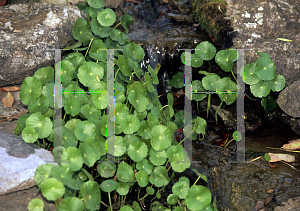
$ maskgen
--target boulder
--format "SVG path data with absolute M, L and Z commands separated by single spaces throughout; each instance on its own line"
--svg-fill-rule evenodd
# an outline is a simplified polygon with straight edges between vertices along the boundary
M 289 86 L 284 89 L 279 95 L 277 102 L 281 109 L 286 113 L 291 116 L 300 118 L 300 80 L 297 80 Z
M 34 175 L 37 167 L 43 164 L 50 163 L 55 164 L 52 153 L 38 147 L 34 144 L 28 144 L 23 141 L 20 137 L 10 134 L 0 132 L 0 171 L 2 172 L 0 175 L 0 195 L 1 195 L 29 188 L 35 186 Z
M 61 49 L 69 45 L 73 39 L 72 28 L 77 18 L 82 18 L 82 13 L 76 6 L 66 5 L 57 5 L 41 3 L 32 3 L 28 4 L 22 4 L 8 5 L 4 7 L 0 7 L 0 87 L 22 83 L 27 76 L 32 76 L 35 71 L 40 68 L 53 65 L 53 63 L 55 56 L 53 49 Z
M 242 0 L 236 1 L 230 0 L 226 0 L 228 4 L 227 14 L 226 18 L 231 20 L 232 26 L 234 30 L 231 34 L 234 49 L 245 49 L 245 57 L 246 63 L 255 62 L 259 56 L 254 51 L 260 51 L 270 54 L 270 58 L 273 60 L 277 70 L 276 73 L 285 76 L 287 87 L 300 78 L 300 59 L 299 55 L 300 51 L 300 37 L 299 32 L 300 24 L 299 20 L 300 16 L 299 12 L 300 10 L 299 4 L 294 0 L 279 1 L 275 0 L 264 0 L 259 2 L 252 0 Z M 284 38 L 294 41 L 292 42 L 278 40 L 277 38 Z

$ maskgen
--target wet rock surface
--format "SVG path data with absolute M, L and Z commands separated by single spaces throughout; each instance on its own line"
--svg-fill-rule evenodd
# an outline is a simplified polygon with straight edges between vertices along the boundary
M 48 162 L 53 162 L 53 156 L 50 152 L 40 148 L 33 144 L 28 144 L 24 142 L 21 138 L 11 134 L 0 132 L 0 169 L 4 172 L 0 176 L 0 195 L 1 195 L 29 188 L 35 186 L 36 184 L 34 181 L 34 174 L 37 167 Z
M 281 109 L 286 113 L 291 116 L 300 118 L 300 80 L 296 80 L 298 81 L 293 82 L 290 86 L 281 91 L 277 100 L 277 102 Z
M 29 4 L 22 4 L 8 5 L 0 8 L 0 87 L 9 85 L 20 84 L 28 76 L 33 75 L 34 71 L 42 67 L 51 66 L 55 55 L 53 50 L 48 50 L 46 49 L 62 48 L 68 45 L 73 40 L 72 29 L 76 19 L 82 17 L 79 9 L 74 6 L 68 6 L 48 4 L 38 3 L 33 3 Z
M 245 49 L 245 59 L 247 63 L 256 61 L 257 56 L 254 51 L 260 51 L 268 53 L 276 66 L 276 73 L 284 76 L 288 87 L 292 83 L 300 78 L 300 59 L 299 55 L 300 51 L 299 44 L 300 38 L 299 34 L 300 26 L 299 20 L 300 16 L 300 5 L 298 0 L 291 0 L 281 1 L 275 0 L 253 1 L 243 0 L 239 1 L 227 0 L 228 6 L 227 14 L 229 19 L 232 20 L 232 26 L 234 30 L 231 35 L 232 37 L 233 47 L 237 49 Z M 294 41 L 292 42 L 285 42 L 276 39 L 278 38 L 284 38 Z

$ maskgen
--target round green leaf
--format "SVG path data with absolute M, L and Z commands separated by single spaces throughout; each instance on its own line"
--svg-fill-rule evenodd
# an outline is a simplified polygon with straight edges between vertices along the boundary
M 94 34 L 100 36 L 100 38 L 105 38 L 109 37 L 110 33 L 109 33 L 111 29 L 111 27 L 107 27 L 100 25 L 98 21 L 96 20 L 98 19 L 93 18 L 91 22 L 91 29 Z
M 188 209 L 193 210 L 201 210 L 206 208 L 211 202 L 211 194 L 209 189 L 203 186 L 195 185 L 191 187 L 186 197 L 186 204 Z
M 267 153 L 265 153 L 264 156 L 265 160 L 268 162 L 271 160 L 270 155 Z
M 119 66 L 120 70 L 124 76 L 130 76 L 131 74 L 131 69 L 129 65 L 128 64 L 126 57 L 123 55 L 121 55 L 118 57 L 117 64 Z
M 101 116 L 101 110 L 99 110 L 92 104 L 86 104 L 84 105 L 80 108 L 80 112 L 88 119 Z M 96 93 L 95 95 L 97 95 Z
M 123 155 L 126 151 L 126 144 L 123 138 L 121 137 L 123 136 L 115 136 L 114 145 L 114 156 L 117 156 L 118 157 Z M 113 141 L 114 137 L 113 136 L 108 138 L 108 142 L 111 141 Z
M 146 144 L 140 141 L 139 141 L 129 144 L 128 150 L 127 148 L 128 154 L 133 161 L 138 162 L 142 161 L 148 154 L 148 148 Z
M 146 191 L 149 195 L 153 195 L 155 192 L 155 191 L 152 187 L 148 187 L 147 186 Z
M 73 117 L 79 114 L 81 106 L 80 102 L 74 97 L 70 97 L 69 99 L 68 97 L 64 105 L 64 108 L 67 114 L 71 114 L 72 117 L 73 115 Z
M 126 205 L 124 206 L 119 210 L 122 211 L 133 211 L 133 210 L 130 206 Z
M 156 198 L 159 199 L 161 198 L 161 194 L 158 192 L 156 192 Z
M 158 166 L 163 165 L 166 161 L 166 159 L 167 155 L 166 150 L 163 150 L 158 152 L 154 150 L 151 148 L 149 153 L 150 157 L 150 159 L 151 163 L 152 163 L 156 166 Z
M 43 201 L 39 198 L 34 198 L 36 199 L 32 199 L 29 203 L 27 207 L 28 210 L 31 211 L 43 211 L 44 209 L 44 205 Z
M 124 183 L 120 182 L 119 181 L 118 186 L 116 190 L 120 195 L 124 195 L 123 196 L 128 194 L 130 186 L 128 183 Z
M 74 78 L 75 68 L 73 64 L 69 61 L 68 60 L 64 60 L 60 62 L 55 65 L 55 70 L 58 71 L 56 70 L 61 70 L 62 76 L 62 83 L 65 83 L 70 81 Z
M 184 159 L 180 161 L 177 161 L 171 162 L 172 169 L 177 172 L 182 172 L 186 169 L 190 167 L 191 163 L 189 158 L 185 150 L 184 155 Z
M 87 3 L 92 7 L 97 9 L 102 8 L 103 8 L 105 4 L 105 0 L 87 0 Z
M 151 137 L 151 128 L 148 123 L 147 121 L 143 120 L 141 123 L 140 127 L 138 131 L 138 134 L 144 139 L 150 139 Z
M 157 187 L 165 186 L 168 185 L 169 181 L 168 173 L 165 167 L 161 166 L 157 166 L 159 167 L 155 167 L 152 173 L 150 174 L 149 181 Z
M 184 158 L 184 148 L 180 145 L 178 145 L 174 146 L 174 145 L 169 148 L 168 147 L 167 153 L 167 157 L 169 160 L 169 162 L 182 161 Z
M 182 88 L 184 85 L 184 74 L 183 72 L 179 72 L 177 73 L 176 73 L 170 81 L 169 83 L 175 88 Z
M 95 92 L 99 92 L 96 94 L 92 94 L 91 98 L 92 100 L 92 102 L 97 109 L 103 109 L 107 108 L 107 97 L 106 92 L 107 88 L 106 87 L 106 83 L 105 83 L 101 81 L 100 82 L 98 85 L 99 87 L 103 87 L 101 88 L 95 89 Z
M 116 16 L 113 10 L 108 8 L 103 10 L 98 13 L 97 18 L 98 22 L 103 26 L 107 26 L 105 27 L 111 26 L 115 23 L 116 19 Z
M 133 23 L 133 19 L 126 11 L 125 14 L 121 17 L 120 21 L 122 25 L 125 29 L 125 33 L 127 34 L 128 33 L 128 29 L 127 29 L 129 25 Z
M 285 86 L 286 81 L 284 77 L 282 75 L 278 75 L 276 74 L 274 79 L 270 81 L 266 81 L 267 86 L 271 88 L 273 90 L 271 91 L 277 92 L 281 91 Z
M 182 63 L 187 65 L 185 61 L 187 55 L 187 59 L 190 58 L 192 60 L 192 59 L 191 53 L 187 52 L 183 52 L 180 57 L 181 59 L 181 61 Z M 192 62 L 191 60 L 191 64 Z
M 216 63 L 220 66 L 222 70 L 226 72 L 230 72 L 232 70 L 233 66 L 233 62 L 237 61 L 238 56 L 237 51 L 238 50 L 231 49 L 233 50 L 227 49 L 229 50 L 222 50 L 217 53 L 215 59 Z
M 181 179 L 183 180 L 180 180 L 173 185 L 172 189 L 173 193 L 177 195 L 181 199 L 185 199 L 187 195 L 189 188 L 189 182 L 186 182 L 188 181 Z
M 171 146 L 173 133 L 171 133 L 170 129 L 165 126 L 161 125 L 157 125 L 153 127 L 151 133 L 152 134 L 151 141 L 151 146 L 152 146 L 154 150 L 159 151 L 166 149 Z
M 30 113 L 34 113 L 38 112 L 42 113 L 46 112 L 47 108 L 48 110 L 49 104 L 49 100 L 43 95 L 42 95 L 35 101 L 36 102 L 28 106 L 28 110 Z
M 242 138 L 242 136 L 240 132 L 239 131 L 235 131 L 233 134 L 233 139 L 236 141 L 240 141 Z
M 145 171 L 149 176 L 152 171 L 154 167 L 153 166 L 147 159 L 145 159 L 141 161 L 136 164 L 136 169 Z
M 63 166 L 56 166 L 52 168 L 51 173 L 51 177 L 55 178 L 64 184 L 65 184 L 66 180 L 72 179 L 73 172 L 70 171 L 70 169 Z
M 194 128 L 195 132 L 199 134 L 205 134 L 205 129 L 207 124 L 205 120 L 203 118 L 199 117 L 197 117 L 195 121 Z
M 146 187 L 148 185 L 149 179 L 148 175 L 145 171 L 141 170 L 137 172 L 136 177 L 138 183 L 140 187 Z
M 129 109 L 124 103 L 118 102 L 119 103 L 115 103 L 115 122 L 116 124 L 120 124 L 123 120 L 123 119 L 129 115 Z
M 201 101 L 206 98 L 207 94 L 205 93 L 201 94 L 203 93 L 193 93 L 196 92 L 202 92 L 206 91 L 202 85 L 202 82 L 198 80 L 196 80 L 192 82 L 192 100 L 199 101 Z
M 138 61 L 139 62 L 144 58 L 145 54 L 143 48 L 139 45 L 135 44 L 137 43 L 132 42 L 129 44 L 125 45 L 123 52 L 125 57 L 130 58 L 128 57 L 132 57 L 133 59 Z M 138 65 L 139 67 L 141 66 L 139 65 Z M 136 64 L 138 64 L 137 62 Z
M 202 42 L 196 46 L 195 51 L 196 56 L 202 59 L 208 61 L 206 60 L 211 60 L 216 54 L 216 49 L 213 44 L 212 44 L 207 41 L 203 42 Z
M 80 143 L 79 148 L 81 155 L 83 159 L 83 161 L 86 165 L 90 167 L 94 165 L 97 159 L 97 155 L 95 149 L 90 146 L 89 145 L 84 143 Z
M 70 168 L 71 171 L 76 171 L 80 170 L 83 164 L 83 159 L 82 157 L 79 149 L 75 147 L 69 147 L 65 149 L 63 149 L 62 160 L 63 161 L 67 161 L 62 163 L 62 166 Z
M 41 165 L 36 169 L 34 177 L 34 180 L 37 184 L 39 188 L 40 186 L 44 180 L 50 177 L 51 173 L 51 171 L 54 166 L 53 164 L 44 164 L 42 165 Z
M 265 81 L 261 81 L 257 83 L 258 84 L 252 85 L 250 87 L 250 89 L 252 93 L 255 97 L 259 97 L 260 98 L 265 97 L 270 93 L 271 89 L 271 88 L 268 87 L 266 82 Z
M 101 66 L 96 63 L 92 62 L 87 62 L 85 63 L 79 67 L 78 72 L 78 77 L 81 83 L 85 86 L 89 87 L 93 89 L 97 89 L 100 83 L 98 80 L 102 79 L 104 74 L 104 70 Z
M 42 94 L 48 99 L 50 107 L 53 108 L 54 108 L 54 83 L 47 83 L 43 88 Z M 63 96 L 64 98 L 64 95 Z
M 32 143 L 36 142 L 38 138 L 38 134 L 33 127 L 25 127 L 22 132 L 22 139 L 27 143 Z
M 217 85 L 221 79 L 217 74 L 212 74 L 205 76 L 202 80 L 202 84 L 205 89 L 211 91 L 216 91 Z
M 255 69 L 255 73 L 258 77 L 259 79 L 264 80 L 272 80 L 275 78 L 276 72 L 276 67 L 271 59 L 267 57 L 260 57 L 262 58 L 258 58 L 256 64 Z
M 237 93 L 233 93 L 233 92 L 237 92 L 236 83 L 235 83 L 229 78 L 227 77 L 220 79 L 216 87 L 216 91 L 217 91 L 220 98 L 223 102 L 224 100 L 227 105 L 230 105 L 236 101 L 237 97 Z
M 126 163 L 121 163 L 119 166 L 118 170 L 117 168 L 117 179 L 122 182 L 133 182 L 134 180 L 134 172 L 132 167 Z
M 20 89 L 20 98 L 21 102 L 25 105 L 29 105 L 34 103 L 39 96 L 41 95 L 42 91 L 42 85 L 40 81 L 34 77 L 29 77 L 25 78 Z
M 277 105 L 276 99 L 270 94 L 271 95 L 269 95 L 266 97 L 262 98 L 261 103 L 261 104 L 264 108 L 265 112 L 268 113 L 272 111 Z
M 26 114 L 22 115 L 20 118 L 19 116 L 18 123 L 18 124 L 16 128 L 14 133 L 15 135 L 19 135 L 24 128 L 25 128 L 26 124 L 26 119 L 31 115 L 29 114 Z
M 63 196 L 65 192 L 65 188 L 63 184 L 61 182 L 54 178 L 49 178 L 45 180 L 44 181 L 41 185 L 41 191 L 44 197 L 48 200 L 54 201 Z
M 167 199 L 167 201 L 170 205 L 174 205 L 177 204 L 178 198 L 178 196 L 174 194 L 170 194 Z
M 83 183 L 80 188 L 80 194 L 82 197 L 85 208 L 89 210 L 100 210 L 101 196 L 101 195 L 98 183 L 93 181 L 90 181 Z
M 54 68 L 52 67 L 44 67 L 39 69 L 34 73 L 34 77 L 38 79 L 41 83 L 43 85 L 44 85 L 49 82 L 54 78 Z
M 84 139 L 88 137 L 92 137 L 96 135 L 95 129 L 95 125 L 92 123 L 88 121 L 81 121 L 76 124 L 76 128 L 75 135 L 78 140 L 83 141 L 84 141 Z
M 140 122 L 136 116 L 132 115 L 129 115 L 123 119 L 121 123 L 121 127 L 123 132 L 126 134 L 134 134 L 132 133 L 137 132 L 140 126 Z
M 38 138 L 42 139 L 47 137 L 51 134 L 52 130 L 53 124 L 50 119 L 51 118 L 45 117 L 38 112 L 37 113 L 30 115 L 26 120 L 26 127 L 30 127 L 35 129 L 35 130 L 38 134 Z
M 75 197 L 70 197 L 68 198 L 63 198 L 63 199 L 60 203 L 58 207 L 58 211 L 71 211 L 69 210 L 76 211 L 83 211 L 84 209 L 84 205 L 83 203 L 79 198 Z
M 117 189 L 118 185 L 118 182 L 117 182 L 113 180 L 105 180 L 101 183 L 100 187 L 102 188 L 100 189 L 106 192 L 110 192 L 109 193 Z
M 90 50 L 89 53 L 90 57 L 96 60 L 102 61 L 106 61 L 107 57 L 107 50 L 106 50 L 107 48 L 103 42 L 102 40 L 94 40 Z M 99 74 L 98 77 L 100 80 Z M 101 78 L 103 77 L 102 75 Z
M 100 163 L 97 168 L 98 171 L 101 176 L 102 177 L 106 178 L 114 176 L 116 172 L 116 164 L 115 164 L 111 162 L 105 161 L 101 163 Z
M 90 27 L 86 20 L 82 19 L 83 18 L 78 18 L 75 23 L 73 29 L 73 35 L 76 40 L 83 42 L 83 45 L 86 46 L 90 41 L 93 37 L 92 33 L 90 31 Z
M 241 69 L 240 74 L 244 82 L 250 85 L 253 85 L 259 82 L 260 80 L 255 73 L 255 65 L 257 64 L 253 63 L 249 63 L 244 66 L 244 71 L 242 71 Z

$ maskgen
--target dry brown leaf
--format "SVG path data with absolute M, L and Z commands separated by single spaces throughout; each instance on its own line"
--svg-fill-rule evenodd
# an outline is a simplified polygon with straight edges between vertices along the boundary
M 286 162 L 293 162 L 295 161 L 295 157 L 291 155 L 286 154 L 282 154 L 268 153 L 270 157 L 271 160 L 269 162 L 285 161 Z
M 12 86 L 8 87 L 2 87 L 1 86 L 0 91 L 8 91 L 6 92 L 16 91 L 20 90 L 20 87 Z
M 14 98 L 13 97 L 10 93 L 9 91 L 6 96 L 2 99 L 2 103 L 7 107 L 12 107 L 13 101 L 14 103 Z
M 296 140 L 289 141 L 289 142 L 288 144 L 284 144 L 281 148 L 287 150 L 295 150 L 300 149 L 300 139 L 296 139 Z

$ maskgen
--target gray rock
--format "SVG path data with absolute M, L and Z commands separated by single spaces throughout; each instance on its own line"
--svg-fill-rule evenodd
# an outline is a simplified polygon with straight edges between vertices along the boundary
M 55 164 L 53 161 L 53 156 L 50 152 L 40 148 L 33 144 L 29 144 L 25 143 L 22 139 L 17 136 L 10 134 L 0 132 L 0 191 L 0 195 L 25 189 L 32 187 L 36 184 L 34 180 L 34 174 L 37 167 L 43 164 L 50 163 Z
M 291 116 L 296 117 L 300 117 L 300 80 L 296 81 L 291 85 L 283 90 L 279 95 L 277 102 L 281 109 L 286 113 Z
M 190 1 L 191 0 L 168 0 L 168 3 L 173 7 L 181 12 L 186 13 L 187 13 L 191 12 L 192 6 L 191 8 Z
M 299 47 L 300 37 L 299 33 L 300 25 L 299 19 L 300 15 L 299 1 L 295 0 L 287 0 L 283 1 L 273 0 L 255 1 L 243 0 L 235 1 L 235 5 L 233 0 L 226 0 L 228 4 L 227 15 L 230 20 L 235 31 L 231 34 L 233 37 L 233 47 L 237 49 L 254 49 L 250 50 L 245 50 L 245 57 L 246 63 L 255 62 L 258 57 L 260 57 L 252 50 L 264 52 L 268 53 L 276 66 L 277 71 L 276 73 L 285 76 L 287 87 L 300 78 L 300 45 Z M 284 38 L 295 41 L 293 42 L 285 42 L 276 39 L 278 38 Z
M 0 7 L 0 87 L 15 84 L 20 84 L 27 76 L 31 76 L 39 68 L 52 65 L 55 57 L 54 51 L 46 49 L 62 48 L 66 47 L 73 39 L 72 29 L 76 19 L 81 18 L 82 14 L 79 9 L 75 6 L 58 5 L 38 3 L 31 4 L 22 4 L 8 5 L 4 7 Z

